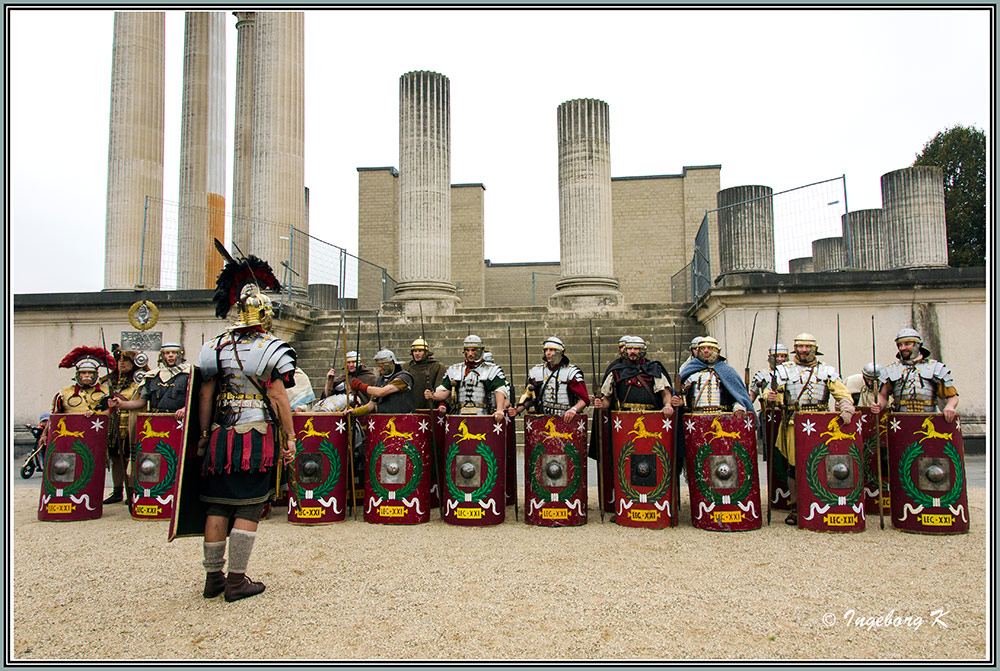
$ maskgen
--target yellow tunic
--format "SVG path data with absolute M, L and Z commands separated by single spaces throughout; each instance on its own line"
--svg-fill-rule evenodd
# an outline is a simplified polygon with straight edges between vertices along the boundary
M 778 442 L 778 448 L 785 457 L 790 465 L 795 466 L 794 412 L 786 412 L 785 418 L 786 422 Z M 830 394 L 837 402 L 837 412 L 849 408 L 853 412 L 854 408 L 850 392 L 842 380 L 838 377 L 832 377 L 823 381 Z M 786 397 L 786 389 L 785 385 L 779 385 L 779 399 L 783 399 L 786 406 L 794 405 L 795 399 Z M 792 369 L 805 367 L 790 362 L 783 365 Z
M 99 383 L 93 387 L 87 388 L 82 388 L 75 384 L 68 385 L 59 391 L 54 401 L 52 412 L 70 414 L 83 414 L 89 411 L 97 411 L 97 407 L 103 399 L 108 396 L 107 387 Z

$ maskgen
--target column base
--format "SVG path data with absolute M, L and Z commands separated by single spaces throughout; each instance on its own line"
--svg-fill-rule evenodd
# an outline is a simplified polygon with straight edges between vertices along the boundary
M 394 296 L 390 300 L 383 302 L 382 307 L 383 311 L 395 314 L 414 315 L 420 314 L 421 310 L 428 315 L 453 315 L 460 303 L 453 284 L 445 282 L 410 281 L 397 284 Z
M 623 295 L 618 288 L 618 284 L 613 278 L 587 277 L 561 277 L 556 284 L 556 291 L 549 299 L 549 307 L 554 310 L 562 310 L 578 312 L 599 312 L 624 309 L 625 305 Z

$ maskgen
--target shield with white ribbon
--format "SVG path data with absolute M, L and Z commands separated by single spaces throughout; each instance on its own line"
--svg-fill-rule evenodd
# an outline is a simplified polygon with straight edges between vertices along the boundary
M 290 524 L 301 525 L 317 525 L 344 521 L 346 515 L 347 489 L 349 477 L 348 450 L 348 419 L 342 413 L 292 413 L 296 447 L 295 461 L 287 468 L 288 486 L 287 519 Z
M 682 421 L 685 446 L 685 454 L 691 504 L 692 524 L 695 528 L 716 531 L 744 531 L 762 528 L 762 520 L 756 448 L 756 430 L 753 413 L 745 413 L 739 420 L 731 412 L 715 413 L 685 413 Z
M 528 414 L 525 418 L 525 519 L 528 524 L 548 527 L 581 525 L 587 523 L 587 423 L 585 417 L 577 417 L 567 424 L 558 416 Z
M 666 418 L 660 411 L 650 412 L 611 412 L 612 460 L 614 468 L 615 521 L 618 525 L 659 529 L 672 526 L 677 514 L 676 503 L 676 478 L 673 448 L 674 418 Z
M 367 434 L 364 518 L 366 522 L 380 524 L 416 524 L 430 521 L 430 491 L 433 466 L 431 458 L 433 427 L 430 418 L 422 414 L 374 414 L 363 418 Z
M 492 415 L 468 416 L 455 415 L 446 417 L 444 473 L 444 521 L 450 524 L 465 526 L 484 526 L 503 523 L 506 511 L 506 473 L 507 431 L 510 424 L 503 421 L 495 422 Z
M 172 517 L 176 496 L 176 478 L 183 452 L 188 423 L 187 415 L 182 419 L 176 419 L 172 413 L 138 413 L 135 436 L 136 442 L 135 458 L 132 465 L 133 475 L 133 485 L 131 514 L 133 518 L 141 520 L 168 520 Z
M 42 480 L 37 518 L 43 521 L 74 521 L 101 518 L 103 507 L 106 455 L 109 418 L 105 413 L 97 413 L 89 417 L 79 414 L 54 414 L 49 419 L 48 444 Z
M 902 531 L 927 534 L 948 534 L 967 533 L 970 527 L 963 440 L 959 419 L 948 423 L 942 414 L 914 413 L 889 413 L 887 432 L 889 459 L 890 488 L 892 492 L 891 507 L 893 526 Z
M 859 532 L 865 530 L 863 463 L 861 449 L 862 430 L 857 413 L 850 424 L 843 425 L 837 412 L 798 411 L 793 417 L 796 466 L 798 528 L 827 532 Z

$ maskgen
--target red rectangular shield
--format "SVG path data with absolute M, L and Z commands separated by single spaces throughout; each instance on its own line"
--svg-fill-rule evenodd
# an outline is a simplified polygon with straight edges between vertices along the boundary
M 296 461 L 287 468 L 289 489 L 287 519 L 290 524 L 301 525 L 320 525 L 343 521 L 346 516 L 346 491 L 349 477 L 348 468 L 348 419 L 341 413 L 320 412 L 316 413 L 292 413 L 296 444 Z
M 893 494 L 891 505 L 893 526 L 903 531 L 927 534 L 955 534 L 968 532 L 969 524 L 964 447 L 959 421 L 947 422 L 942 414 L 912 413 L 890 413 L 888 420 L 888 440 L 890 487 Z
M 96 413 L 88 418 L 82 414 L 61 414 L 53 413 L 49 419 L 48 444 L 41 486 L 38 519 L 44 521 L 76 521 L 100 518 L 103 510 L 105 471 L 109 418 L 105 413 Z
M 555 415 L 525 415 L 525 497 L 524 510 L 526 523 L 538 526 L 572 526 L 585 524 L 587 520 L 587 433 L 586 418 L 578 417 L 568 424 Z
M 615 521 L 618 525 L 659 529 L 674 525 L 677 513 L 674 503 L 676 499 L 677 476 L 674 455 L 674 418 L 665 418 L 660 411 L 649 412 L 611 412 L 612 454 L 614 469 Z
M 188 419 L 177 420 L 172 413 L 138 413 L 136 427 L 136 452 L 133 464 L 134 477 L 131 514 L 133 518 L 143 520 L 161 520 L 170 519 L 173 513 L 176 489 L 176 477 L 183 452 Z
M 425 414 L 373 414 L 363 419 L 367 433 L 366 446 L 366 462 L 369 468 L 365 480 L 365 499 L 364 518 L 366 522 L 382 524 L 415 524 L 430 521 L 430 485 L 432 477 L 431 447 L 433 428 L 431 421 Z
M 446 488 L 444 504 L 444 519 L 447 523 L 464 526 L 484 526 L 502 523 L 505 519 L 506 479 L 507 423 L 496 423 L 491 415 L 471 416 L 450 416 L 446 417 L 445 438 L 444 480 Z
M 432 428 L 431 443 L 431 473 L 430 496 L 430 507 L 435 508 L 440 508 L 440 492 L 442 453 L 443 449 L 445 420 L 443 415 L 432 410 L 424 409 L 416 409 L 415 413 L 425 418 Z
M 747 413 L 739 420 L 730 412 L 716 413 L 689 412 L 684 414 L 683 425 L 687 471 L 691 504 L 692 525 L 699 529 L 718 531 L 742 531 L 759 529 L 762 525 L 759 478 L 757 469 L 756 430 L 753 413 Z
M 830 412 L 800 411 L 794 414 L 794 437 L 797 474 L 798 528 L 827 532 L 858 532 L 866 530 L 863 498 L 864 478 L 861 451 L 861 428 L 858 413 L 850 424 L 842 427 L 838 413 Z

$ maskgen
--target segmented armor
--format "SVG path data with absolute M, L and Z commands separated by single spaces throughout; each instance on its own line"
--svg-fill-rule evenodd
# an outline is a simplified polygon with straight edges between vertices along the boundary
M 573 382 L 585 383 L 583 375 L 578 367 L 571 364 L 560 366 L 553 370 L 544 364 L 537 364 L 528 371 L 528 384 L 533 387 L 536 395 L 535 414 L 562 415 L 576 403 L 570 398 L 569 389 L 569 384 Z
M 830 393 L 829 384 L 835 382 L 841 382 L 838 373 L 832 366 L 819 362 L 812 366 L 805 366 L 791 361 L 783 364 L 775 369 L 778 385 L 784 387 L 786 403 L 790 406 L 796 406 L 801 409 L 807 409 L 828 410 Z
M 880 370 L 879 385 L 891 383 L 894 410 L 913 412 L 937 412 L 937 398 L 955 395 L 946 393 L 949 389 L 954 390 L 955 385 L 949 368 L 942 362 L 931 359 L 925 359 L 913 364 L 896 361 Z
M 509 390 L 502 369 L 494 363 L 480 361 L 474 368 L 468 369 L 465 362 L 453 364 L 446 370 L 444 379 L 438 389 L 451 389 L 454 408 L 460 413 L 477 415 L 492 414 L 496 409 L 493 391 L 500 390 L 507 394 Z

